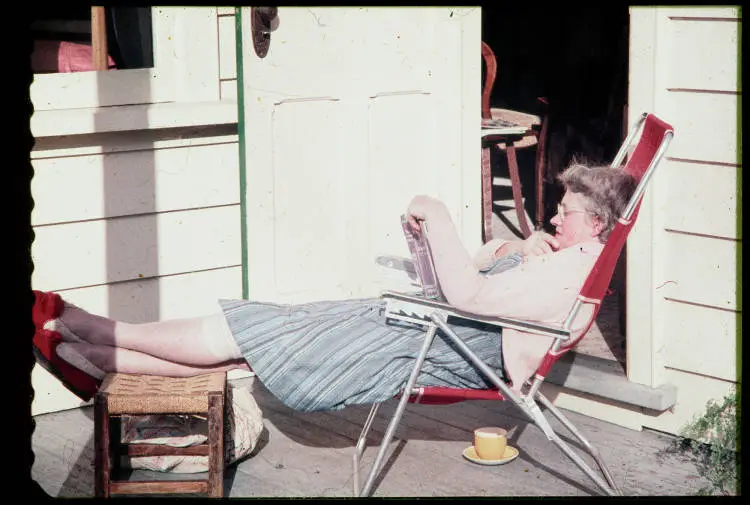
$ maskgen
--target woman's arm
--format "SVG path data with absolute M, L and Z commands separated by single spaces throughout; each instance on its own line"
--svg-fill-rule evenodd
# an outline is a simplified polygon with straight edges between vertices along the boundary
M 524 257 L 535 256 L 539 256 L 552 253 L 559 248 L 559 243 L 554 237 L 543 231 L 534 231 L 529 237 L 524 240 L 514 240 L 494 239 L 488 242 L 481 247 L 474 256 L 473 261 L 478 270 L 483 271 L 488 270 L 497 259 L 517 253 Z
M 427 196 L 417 196 L 412 201 L 408 210 L 409 217 L 426 222 L 425 230 L 431 249 L 440 286 L 448 302 L 460 309 L 479 314 L 492 315 L 503 315 L 538 321 L 556 321 L 567 312 L 596 256 L 580 258 L 575 253 L 566 251 L 537 258 L 533 261 L 497 275 L 487 277 L 478 273 L 477 268 L 462 243 L 446 207 L 441 201 Z M 484 252 L 488 254 L 491 244 Z
M 409 206 L 407 213 L 413 229 L 418 230 L 418 226 L 413 225 L 418 221 L 423 221 L 425 234 L 430 246 L 436 271 L 441 288 L 448 301 L 452 304 L 457 306 L 470 298 L 478 291 L 482 278 L 467 251 L 462 243 L 448 211 L 443 202 L 431 197 L 420 195 L 413 198 Z
M 473 258 L 473 262 L 478 271 L 482 271 L 488 269 L 496 260 L 505 255 L 500 253 L 501 248 L 509 241 L 502 239 L 493 239 L 484 244 L 478 249 Z

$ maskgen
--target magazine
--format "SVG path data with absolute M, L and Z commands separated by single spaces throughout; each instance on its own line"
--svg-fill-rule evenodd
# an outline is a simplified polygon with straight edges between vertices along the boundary
M 482 136 L 497 135 L 518 135 L 525 134 L 529 131 L 528 127 L 523 126 L 507 121 L 500 119 L 483 119 L 481 128 Z
M 500 128 L 515 127 L 520 126 L 516 123 L 501 119 L 482 119 L 482 128 Z
M 425 236 L 424 231 L 419 234 L 415 234 L 409 225 L 406 215 L 401 215 L 401 221 L 402 227 L 411 255 L 413 259 L 417 277 L 422 287 L 425 297 L 430 299 L 443 300 L 443 296 L 439 286 L 430 249 Z

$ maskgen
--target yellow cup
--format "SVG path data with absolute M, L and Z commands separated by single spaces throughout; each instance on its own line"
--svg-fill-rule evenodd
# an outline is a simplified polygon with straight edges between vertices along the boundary
M 485 427 L 474 430 L 474 447 L 477 454 L 481 459 L 492 460 L 500 460 L 504 456 L 507 444 L 507 430 L 496 427 Z

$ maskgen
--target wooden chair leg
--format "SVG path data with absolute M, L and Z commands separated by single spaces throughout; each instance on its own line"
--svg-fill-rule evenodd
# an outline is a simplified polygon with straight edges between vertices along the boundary
M 221 394 L 212 393 L 209 395 L 208 418 L 208 431 L 209 451 L 208 466 L 209 464 L 208 487 L 207 493 L 209 497 L 223 497 L 223 491 L 224 449 L 223 431 L 224 411 L 223 405 L 224 399 Z
M 530 237 L 531 231 L 527 220 L 523 202 L 521 185 L 515 147 L 512 142 L 506 143 L 506 154 L 508 161 L 509 173 L 511 181 L 513 195 L 515 208 L 522 233 L 525 238 Z
M 546 151 L 547 121 L 545 117 L 543 121 L 541 131 L 538 138 L 537 144 L 536 167 L 536 193 L 537 197 L 536 216 L 536 223 L 535 227 L 538 231 L 543 229 L 545 220 L 545 203 L 544 198 L 545 194 L 544 187 L 547 168 Z
M 108 55 L 106 25 L 106 19 L 105 6 L 91 7 L 92 47 L 93 70 L 108 70 Z
M 95 412 L 95 438 L 94 442 L 95 448 L 95 497 L 104 498 L 109 497 L 110 465 L 110 432 L 108 408 L 106 395 L 100 394 L 95 396 L 94 408 Z
M 544 222 L 544 190 L 543 171 L 541 166 L 537 166 L 536 171 L 536 207 L 535 226 L 535 230 L 542 230 Z
M 482 226 L 483 224 L 483 243 L 489 242 L 492 238 L 492 185 L 491 162 L 491 152 L 490 147 L 482 147 L 482 154 L 481 183 Z

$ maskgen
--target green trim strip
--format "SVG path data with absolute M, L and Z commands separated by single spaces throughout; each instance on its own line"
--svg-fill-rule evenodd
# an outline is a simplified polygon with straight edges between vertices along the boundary
M 236 43 L 237 107 L 239 159 L 240 213 L 241 230 L 242 298 L 247 300 L 249 296 L 248 275 L 247 209 L 246 200 L 246 190 L 247 186 L 246 171 L 246 138 L 245 133 L 243 67 L 242 24 L 241 17 L 242 7 L 235 7 Z

